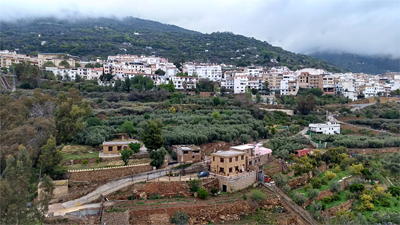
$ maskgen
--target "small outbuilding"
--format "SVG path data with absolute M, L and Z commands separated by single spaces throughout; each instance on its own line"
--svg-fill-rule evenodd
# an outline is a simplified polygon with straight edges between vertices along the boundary
M 297 150 L 295 152 L 295 156 L 300 157 L 305 156 L 303 155 L 308 155 L 311 151 L 311 149 L 303 148 L 305 149 Z
M 119 154 L 122 150 L 127 149 L 129 148 L 129 144 L 132 143 L 140 143 L 137 141 L 123 141 L 119 142 L 117 141 L 115 142 L 103 142 L 102 147 L 103 145 L 103 154 Z
M 172 147 L 172 151 L 176 153 L 178 163 L 193 163 L 200 162 L 201 160 L 202 151 L 200 147 L 193 145 L 173 145 Z

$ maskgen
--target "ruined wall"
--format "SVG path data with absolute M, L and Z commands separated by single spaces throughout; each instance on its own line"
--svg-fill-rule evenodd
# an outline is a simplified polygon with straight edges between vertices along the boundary
M 348 152 L 351 154 L 366 154 L 383 153 L 400 152 L 400 148 L 399 147 L 395 147 L 393 148 L 348 148 Z
M 130 210 L 130 224 L 170 224 L 170 219 L 174 214 L 176 212 L 184 212 L 190 217 L 188 223 L 189 224 L 207 224 L 210 222 L 215 223 L 219 222 L 228 221 L 239 220 L 241 216 L 250 214 L 255 211 L 256 207 L 252 205 L 248 202 L 242 201 L 237 202 L 225 204 L 217 204 L 208 205 L 184 207 L 177 207 L 165 209 L 152 209 Z M 107 221 L 107 225 L 114 224 Z
M 331 208 L 325 209 L 321 214 L 322 216 L 326 216 L 331 217 L 335 216 L 338 211 L 344 209 L 348 210 L 349 209 L 350 209 L 354 200 L 352 199 L 351 199 L 337 206 L 335 206 Z
M 142 164 L 138 165 L 126 166 L 121 167 L 111 168 L 105 168 L 97 169 L 89 170 L 91 169 L 78 171 L 77 170 L 73 171 L 68 171 L 71 175 L 69 180 L 72 181 L 102 181 L 125 176 L 141 173 L 153 170 L 153 167 L 149 164 Z M 167 163 L 167 161 L 166 160 L 164 164 L 161 168 L 165 167 Z
M 252 171 L 242 175 L 234 176 L 235 177 L 218 176 L 220 190 L 223 190 L 223 185 L 226 185 L 227 189 L 227 192 L 233 192 L 244 189 L 253 184 L 256 180 L 256 175 L 257 175 L 256 171 Z
M 310 178 L 309 174 L 302 174 L 304 175 L 293 178 L 289 180 L 288 180 L 287 184 L 291 187 L 301 186 L 308 182 L 309 178 Z

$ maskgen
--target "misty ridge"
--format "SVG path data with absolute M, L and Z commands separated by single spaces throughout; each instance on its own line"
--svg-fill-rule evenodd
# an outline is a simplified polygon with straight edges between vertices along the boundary
M 131 16 L 111 16 L 103 17 L 86 15 L 77 11 L 61 10 L 57 16 L 47 17 L 41 17 L 29 16 L 17 18 L 9 18 L 0 22 L 1 27 L 0 34 L 3 41 L 1 49 L 19 50 L 18 52 L 28 54 L 40 52 L 60 52 L 80 56 L 96 57 L 98 56 L 105 57 L 112 54 L 154 54 L 176 60 L 183 58 L 190 61 L 220 63 L 239 65 L 255 65 L 273 66 L 270 59 L 276 59 L 280 56 L 280 64 L 288 66 L 292 69 L 296 69 L 304 67 L 314 67 L 336 72 L 348 71 L 381 74 L 387 71 L 400 71 L 399 59 L 391 54 L 359 54 L 352 52 L 337 50 L 332 50 L 328 43 L 324 46 L 312 47 L 300 54 L 293 53 L 271 45 L 267 42 L 260 41 L 240 35 L 236 35 L 231 32 L 216 32 L 209 34 L 191 30 L 155 21 L 142 19 Z M 318 59 L 313 59 L 305 55 L 311 56 Z M 34 37 L 35 33 L 41 37 Z

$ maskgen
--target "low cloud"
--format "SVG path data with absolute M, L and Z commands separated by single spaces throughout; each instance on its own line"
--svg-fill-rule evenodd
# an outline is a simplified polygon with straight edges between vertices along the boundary
M 73 19 L 85 17 L 120 17 L 131 16 L 158 21 L 205 33 L 220 31 L 230 31 L 234 33 L 257 38 L 290 51 L 301 53 L 310 53 L 319 51 L 344 52 L 365 55 L 385 55 L 395 57 L 400 57 L 400 1 L 394 0 L 388 1 L 354 0 L 350 1 L 338 0 L 319 1 L 315 0 L 302 1 L 294 0 L 250 0 L 246 1 L 238 0 L 203 0 L 199 1 L 171 0 L 167 1 L 161 0 L 136 1 L 124 0 L 117 0 L 109 2 L 89 0 L 52 1 L 40 0 L 18 0 L 14 1 L 3 1 L 0 5 L 0 20 L 13 20 L 23 17 L 55 16 L 60 18 Z

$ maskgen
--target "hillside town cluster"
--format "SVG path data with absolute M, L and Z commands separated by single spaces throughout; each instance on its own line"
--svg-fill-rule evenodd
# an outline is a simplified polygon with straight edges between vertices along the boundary
M 149 77 L 153 80 L 155 85 L 168 84 L 171 80 L 177 90 L 190 89 L 195 88 L 200 79 L 207 79 L 218 82 L 226 90 L 237 94 L 245 92 L 245 88 L 263 90 L 264 83 L 268 82 L 269 89 L 281 95 L 296 95 L 300 88 L 320 88 L 326 94 L 341 95 L 355 101 L 362 93 L 365 97 L 390 96 L 390 92 L 400 89 L 400 72 L 396 73 L 390 72 L 379 76 L 360 73 L 331 73 L 320 69 L 308 68 L 292 71 L 287 66 L 266 67 L 258 66 L 238 67 L 231 65 L 219 64 L 186 62 L 178 68 L 175 64 L 162 57 L 150 56 L 124 55 L 108 56 L 107 60 L 100 60 L 85 62 L 74 56 L 48 53 L 41 53 L 36 57 L 20 54 L 14 51 L 2 50 L 0 54 L 0 67 L 8 69 L 12 64 L 27 61 L 63 79 L 68 76 L 70 80 L 75 80 L 76 76 L 89 80 L 97 80 L 100 85 L 113 85 L 116 80 L 123 80 L 140 75 Z M 46 62 L 51 62 L 55 65 L 59 65 L 64 60 L 70 65 L 70 69 L 64 66 L 50 67 L 44 67 Z M 102 74 L 111 74 L 113 78 L 109 81 L 103 81 L 99 79 Z M 84 65 L 97 63 L 102 64 L 101 68 L 88 68 Z M 79 63 L 80 67 L 75 67 L 75 63 Z

